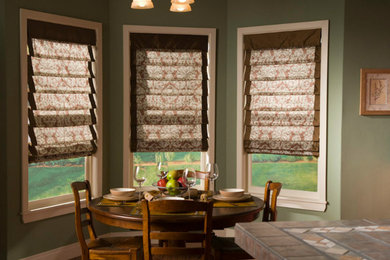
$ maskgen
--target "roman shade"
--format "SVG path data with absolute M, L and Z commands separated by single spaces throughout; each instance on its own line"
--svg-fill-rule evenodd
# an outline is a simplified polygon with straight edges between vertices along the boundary
M 96 107 L 94 81 L 94 51 L 96 43 L 96 36 L 93 30 L 32 20 L 28 20 L 28 101 L 29 163 L 36 162 L 54 160 L 92 155 L 97 149 L 96 142 L 97 138 L 95 126 L 97 120 L 95 114 Z
M 245 123 L 244 148 L 247 153 L 262 153 L 292 155 L 319 155 L 319 124 L 320 64 L 321 42 L 321 29 L 251 35 L 244 35 L 245 61 L 245 73 L 244 78 L 246 103 L 245 108 Z
M 207 98 L 208 94 L 208 75 L 207 70 L 208 62 L 208 37 L 195 35 L 152 34 L 130 33 L 131 71 L 131 152 L 150 152 L 167 151 L 171 152 L 190 151 L 208 151 L 208 134 L 207 130 L 208 120 L 207 112 L 208 106 Z

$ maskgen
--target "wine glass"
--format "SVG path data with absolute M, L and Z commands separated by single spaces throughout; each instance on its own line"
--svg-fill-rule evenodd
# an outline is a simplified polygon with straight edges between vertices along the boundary
M 138 166 L 136 166 L 134 170 L 134 180 L 138 183 L 139 187 L 139 199 L 138 201 L 142 200 L 141 199 L 141 187 L 143 183 L 144 181 L 145 183 L 146 178 L 144 176 L 140 176 L 140 167 Z
M 156 172 L 157 178 L 158 176 L 160 180 L 161 179 L 165 178 L 168 172 L 168 165 L 166 163 L 162 162 L 158 162 L 156 168 Z
M 193 187 L 196 183 L 197 179 L 196 172 L 193 168 L 186 168 L 184 174 L 185 181 L 187 186 L 188 186 L 189 199 L 190 199 L 191 187 Z
M 207 170 L 209 173 L 210 186 L 213 187 L 214 187 L 214 183 L 219 176 L 219 169 L 217 163 L 207 163 Z

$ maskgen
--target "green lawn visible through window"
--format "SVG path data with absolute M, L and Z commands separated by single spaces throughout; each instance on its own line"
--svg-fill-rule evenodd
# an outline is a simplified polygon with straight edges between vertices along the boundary
M 70 184 L 75 181 L 83 181 L 85 178 L 85 157 L 80 158 L 76 158 L 53 161 L 29 164 L 29 177 L 28 196 L 30 201 L 48 198 L 66 194 L 71 194 L 72 192 Z
M 158 178 L 156 174 L 156 166 L 159 161 L 168 166 L 163 169 L 164 171 L 169 170 L 179 169 L 192 168 L 196 170 L 200 170 L 200 162 L 201 152 L 138 152 L 133 154 L 133 160 L 135 166 L 140 166 L 140 176 L 145 176 L 146 180 L 143 185 L 146 186 L 150 186 L 158 181 Z
M 276 182 L 281 182 L 283 185 L 283 189 L 299 190 L 317 192 L 317 166 L 318 162 L 316 157 L 310 156 L 293 156 L 281 155 L 259 154 L 252 154 L 252 185 L 262 187 L 269 180 Z

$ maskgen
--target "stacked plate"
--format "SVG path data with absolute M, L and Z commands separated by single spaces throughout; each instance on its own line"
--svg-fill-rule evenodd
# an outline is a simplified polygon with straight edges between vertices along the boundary
M 228 201 L 232 202 L 237 201 L 244 201 L 252 197 L 251 196 L 249 193 L 244 193 L 244 191 L 243 189 L 233 188 L 227 188 L 229 189 L 224 189 L 220 190 L 220 194 L 215 195 L 212 197 L 216 200 L 223 201 Z
M 104 195 L 103 198 L 104 198 L 115 201 L 133 201 L 138 200 L 138 195 L 135 193 L 136 189 L 134 188 L 114 188 L 110 189 L 110 191 L 112 193 Z

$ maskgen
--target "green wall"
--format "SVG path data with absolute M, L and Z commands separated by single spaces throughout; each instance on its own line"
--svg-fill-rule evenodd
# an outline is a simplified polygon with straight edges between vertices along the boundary
M 235 186 L 236 152 L 236 145 L 235 141 L 236 131 L 236 58 L 237 28 L 243 27 L 321 20 L 329 20 L 329 50 L 328 105 L 328 152 L 327 199 L 329 203 L 326 213 L 320 213 L 311 211 L 279 209 L 278 220 L 302 220 L 335 219 L 340 218 L 340 171 L 341 145 L 342 81 L 344 17 L 344 1 L 338 0 L 323 1 L 319 0 L 306 0 L 296 1 L 276 0 L 272 1 L 260 0 L 250 0 L 242 1 L 228 0 L 227 21 L 228 29 L 227 44 L 227 88 L 226 111 L 229 116 L 226 122 L 226 148 L 227 176 L 226 185 L 230 187 Z
M 342 147 L 342 169 L 341 218 L 389 218 L 390 214 L 390 136 L 389 132 L 390 126 L 390 116 L 359 116 L 360 92 L 360 68 L 390 68 L 390 23 L 388 19 L 390 8 L 390 1 L 372 0 L 368 1 L 360 0 L 346 0 L 344 55 L 343 118 Z
M 6 210 L 7 216 L 7 259 L 17 259 L 76 242 L 76 237 L 74 233 L 74 218 L 72 214 L 26 224 L 22 223 L 20 214 L 21 210 L 21 152 L 20 85 L 19 42 L 19 8 L 23 8 L 90 20 L 104 23 L 104 34 L 108 35 L 108 0 L 85 0 L 81 1 L 75 0 L 62 1 L 42 0 L 5 0 L 5 15 L 1 14 L 2 21 L 4 20 L 6 31 L 6 39 L 4 43 L 6 51 L 5 55 L 6 71 L 6 80 L 1 80 L 4 85 L 6 97 L 6 112 L 7 122 L 5 127 L 6 135 L 6 158 L 7 163 L 6 168 L 2 163 L 2 172 L 5 168 L 7 176 L 6 184 L 7 196 L 7 206 Z M 108 86 L 108 63 L 104 65 L 104 84 Z M 108 48 L 104 50 L 104 56 L 108 57 Z M 105 39 L 104 44 L 109 43 Z
M 6 221 L 7 217 L 5 208 L 7 208 L 6 203 L 7 198 L 6 185 L 6 181 L 7 177 L 5 167 L 6 167 L 5 152 L 5 138 L 6 114 L 5 110 L 6 108 L 5 101 L 6 103 L 5 75 L 6 75 L 5 68 L 5 48 L 4 44 L 5 32 L 4 19 L 0 18 L 0 79 L 0 99 L 0 259 L 6 259 L 6 241 L 7 233 L 6 226 L 7 228 Z M 5 0 L 0 0 L 0 17 L 3 17 L 4 17 L 5 13 Z

